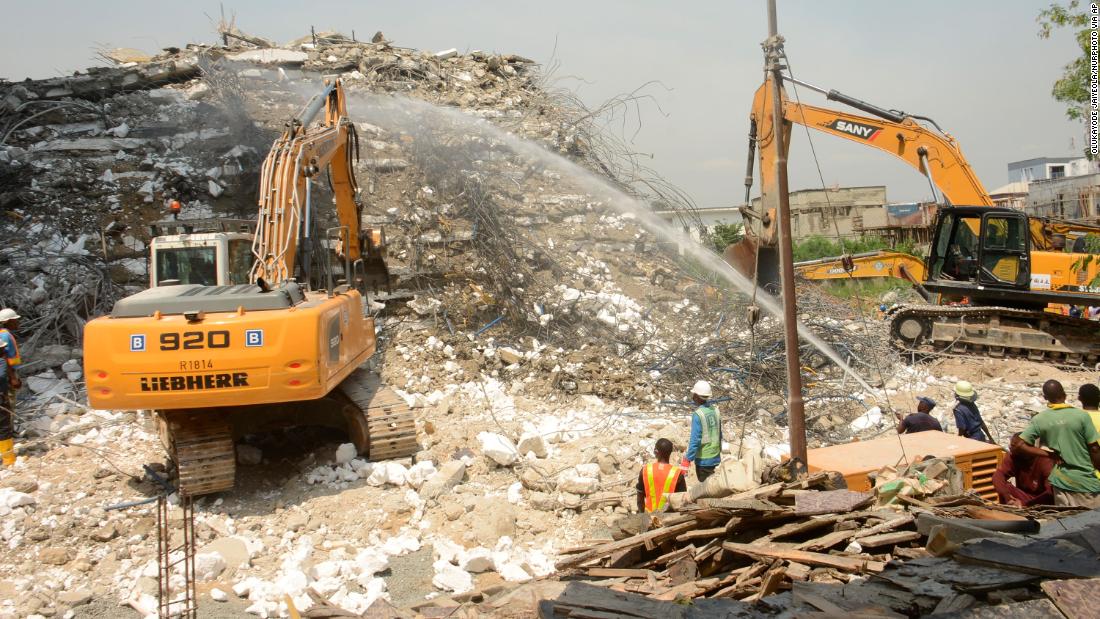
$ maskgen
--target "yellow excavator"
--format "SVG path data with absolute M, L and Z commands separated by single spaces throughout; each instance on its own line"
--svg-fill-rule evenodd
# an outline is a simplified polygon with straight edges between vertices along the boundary
M 88 398 L 94 408 L 155 410 L 161 438 L 178 470 L 180 492 L 192 496 L 228 490 L 235 484 L 235 438 L 247 433 L 290 426 L 323 425 L 344 429 L 361 454 L 375 460 L 412 455 L 417 449 L 415 421 L 410 409 L 397 394 L 381 385 L 378 377 L 361 367 L 375 353 L 375 322 L 364 310 L 365 291 L 388 285 L 383 230 L 364 229 L 353 165 L 358 148 L 355 130 L 347 116 L 345 95 L 339 80 L 332 80 L 289 122 L 262 164 L 257 217 L 249 259 L 242 258 L 239 235 L 181 234 L 156 244 L 155 272 L 162 275 L 159 285 L 118 301 L 110 314 L 89 322 L 83 331 Z M 325 228 L 314 185 L 327 175 L 338 225 Z
M 783 100 L 781 106 L 788 141 L 793 123 L 881 150 L 902 159 L 928 179 L 938 202 L 945 201 L 937 215 L 929 255 L 923 262 L 923 277 L 918 278 L 917 290 L 934 305 L 897 305 L 887 312 L 894 344 L 906 351 L 941 351 L 1024 357 L 1066 365 L 1095 364 L 1100 360 L 1100 324 L 1077 315 L 1046 311 L 1049 307 L 1100 306 L 1100 288 L 1096 287 L 1099 266 L 1086 250 L 1086 237 L 1100 234 L 1100 226 L 1032 217 L 1020 211 L 996 207 L 953 138 L 929 118 L 882 108 L 850 96 L 785 77 L 789 81 L 823 94 L 827 97 L 874 116 L 869 117 Z M 771 132 L 773 113 L 772 95 L 775 91 L 770 76 L 755 94 L 750 117 L 749 153 L 742 211 L 748 225 L 744 241 L 726 248 L 725 261 L 763 285 L 778 283 L 776 161 L 786 156 L 790 143 L 778 144 Z M 758 158 L 761 183 L 760 210 L 749 208 L 754 164 Z

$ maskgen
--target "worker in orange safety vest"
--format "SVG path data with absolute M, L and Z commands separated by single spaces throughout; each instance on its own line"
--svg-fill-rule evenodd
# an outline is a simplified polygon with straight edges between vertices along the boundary
M 656 443 L 654 449 L 654 455 L 658 461 L 646 464 L 640 472 L 636 488 L 638 492 L 637 499 L 638 511 L 653 512 L 661 509 L 667 504 L 667 495 L 673 492 L 687 492 L 686 483 L 680 467 L 669 463 L 673 447 L 671 440 L 661 437 Z
M 14 448 L 14 393 L 23 385 L 15 369 L 22 363 L 17 343 L 11 331 L 18 328 L 20 316 L 11 308 L 2 308 L 0 312 L 0 356 L 2 360 L 0 367 L 0 389 L 2 393 L 0 400 L 0 463 L 5 467 L 13 466 L 17 460 Z

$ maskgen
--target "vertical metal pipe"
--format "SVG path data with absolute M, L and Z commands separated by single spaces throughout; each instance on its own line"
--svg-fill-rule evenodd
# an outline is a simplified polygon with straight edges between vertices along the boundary
M 778 53 L 776 5 L 775 0 L 768 0 L 769 43 L 767 59 L 773 82 L 773 138 L 776 142 L 779 236 L 781 267 L 782 299 L 784 314 L 785 347 L 788 390 L 788 412 L 791 458 L 806 464 L 807 454 L 804 406 L 800 368 L 795 282 L 792 254 L 792 245 L 786 144 L 783 123 L 784 115 L 781 65 Z

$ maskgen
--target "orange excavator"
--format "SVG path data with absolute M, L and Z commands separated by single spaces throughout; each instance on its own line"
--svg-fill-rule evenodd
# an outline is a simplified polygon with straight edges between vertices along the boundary
M 1100 361 L 1100 342 L 1097 323 L 1073 314 L 1060 315 L 1047 309 L 1100 305 L 1098 260 L 1087 251 L 1087 237 L 1100 235 L 1100 225 L 1031 217 L 1020 211 L 995 207 L 954 138 L 928 118 L 882 108 L 850 96 L 787 77 L 783 78 L 874 116 L 869 117 L 783 100 L 780 105 L 788 139 L 792 123 L 857 142 L 900 158 L 928 179 L 937 202 L 943 202 L 936 219 L 929 255 L 924 261 L 917 291 L 934 305 L 897 305 L 887 312 L 894 343 L 903 350 L 986 354 L 993 357 L 1015 356 L 1067 365 L 1093 365 Z M 755 94 L 750 117 L 750 134 L 743 214 L 747 223 L 744 241 L 726 248 L 725 260 L 763 286 L 778 284 L 777 161 L 787 156 L 790 142 L 779 144 L 772 133 L 773 85 L 770 76 Z M 759 211 L 749 207 L 756 156 L 762 186 Z
M 111 313 L 87 323 L 84 334 L 85 365 L 89 403 L 95 408 L 155 410 L 161 437 L 178 470 L 180 492 L 195 496 L 229 489 L 235 484 L 235 438 L 247 433 L 288 426 L 323 425 L 344 429 L 361 454 L 375 460 L 412 455 L 417 449 L 414 417 L 405 402 L 362 366 L 375 353 L 375 322 L 364 309 L 365 291 L 388 285 L 384 235 L 381 229 L 364 229 L 353 168 L 357 139 L 340 82 L 334 79 L 289 122 L 263 162 L 250 270 L 218 243 L 241 243 L 243 239 L 184 234 L 174 236 L 155 259 L 171 267 L 176 278 L 116 302 Z M 315 185 L 327 171 L 337 226 L 322 225 L 331 212 L 319 210 Z M 249 282 L 233 284 L 225 272 L 245 272 Z M 195 273 L 208 273 L 199 284 L 178 279 Z

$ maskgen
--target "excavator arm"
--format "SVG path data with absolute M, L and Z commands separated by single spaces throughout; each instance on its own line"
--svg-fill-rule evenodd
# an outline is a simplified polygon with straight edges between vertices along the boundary
M 912 284 L 918 284 L 925 279 L 925 269 L 923 259 L 904 253 L 885 251 L 876 251 L 848 256 L 830 257 L 795 263 L 795 273 L 804 278 L 815 281 L 856 278 L 881 278 L 890 277 L 904 280 Z
M 381 230 L 363 230 L 353 163 L 358 150 L 358 141 L 354 126 L 347 116 L 345 93 L 339 80 L 334 80 L 296 116 L 288 122 L 282 135 L 276 140 L 262 166 L 257 228 L 253 246 L 255 261 L 252 272 L 252 281 L 264 280 L 266 284 L 276 284 L 294 276 L 296 265 L 305 283 L 310 281 L 316 237 L 321 234 L 313 187 L 326 170 L 333 194 L 339 226 L 338 249 L 354 272 L 344 274 L 348 281 L 372 286 L 388 285 L 389 275 L 384 263 L 385 243 Z M 310 126 L 323 107 L 324 114 L 318 126 Z
M 790 125 L 797 124 L 884 151 L 901 159 L 930 180 L 949 203 L 959 205 L 991 206 L 993 202 L 967 161 L 954 138 L 945 133 L 926 128 L 913 117 L 900 112 L 880 108 L 834 91 L 825 92 L 827 97 L 879 116 L 875 118 L 789 101 L 784 94 L 782 103 L 785 143 L 779 145 L 773 134 L 773 84 L 770 76 L 755 93 L 750 116 L 749 154 L 745 182 L 745 205 L 743 212 L 755 225 L 746 226 L 748 233 L 742 247 L 731 247 L 726 251 L 727 260 L 746 274 L 756 273 L 755 254 L 760 253 L 762 262 L 773 259 L 777 239 L 776 210 L 778 202 L 776 182 L 776 161 L 789 151 Z M 758 210 L 748 209 L 753 181 L 753 164 L 758 158 L 761 202 Z M 761 278 L 766 283 L 775 266 L 761 264 Z

